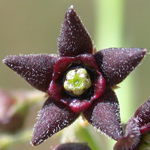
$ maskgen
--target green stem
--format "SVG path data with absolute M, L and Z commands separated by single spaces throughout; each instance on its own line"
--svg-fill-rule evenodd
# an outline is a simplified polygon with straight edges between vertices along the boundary
M 123 0 L 112 0 L 114 1 L 108 0 L 98 0 L 100 1 L 95 1 L 96 8 L 96 12 L 95 37 L 95 43 L 97 43 L 97 47 L 101 49 L 103 48 L 114 47 L 118 47 L 123 46 L 123 34 L 124 16 L 124 11 L 125 1 Z
M 84 142 L 88 143 L 88 144 L 92 150 L 100 150 L 100 146 L 99 143 L 93 134 L 90 133 L 90 130 L 88 126 L 87 125 L 88 125 L 87 121 L 85 121 L 86 127 L 83 126 L 81 122 L 83 122 L 81 115 L 72 125 L 63 130 L 62 129 L 62 134 L 61 143 L 74 142 Z
M 98 49 L 98 50 L 101 49 L 112 47 L 123 47 L 124 45 L 123 33 L 124 27 L 125 7 L 125 0 L 112 0 L 114 1 L 106 0 L 98 0 L 100 1 L 95 1 L 96 10 L 96 15 L 95 34 L 95 42 Z M 128 77 L 125 81 L 120 84 L 121 88 L 117 90 L 116 91 L 120 105 L 121 115 L 121 119 L 126 122 L 128 121 L 128 120 L 131 116 L 133 112 L 129 110 L 132 110 L 132 96 L 133 98 L 132 90 L 131 90 L 133 86 L 132 81 L 132 77 Z M 110 142 L 107 149 L 112 149 L 112 148 L 114 144 L 114 140 L 112 143 L 110 140 Z M 130 109 L 127 108 L 129 108 L 130 105 Z

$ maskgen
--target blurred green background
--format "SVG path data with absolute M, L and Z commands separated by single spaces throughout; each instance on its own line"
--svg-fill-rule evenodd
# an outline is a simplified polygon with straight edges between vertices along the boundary
M 57 40 L 66 10 L 72 4 L 74 5 L 74 9 L 81 18 L 84 24 L 91 36 L 97 49 L 112 47 L 137 47 L 148 48 L 147 56 L 139 67 L 132 72 L 130 76 L 123 83 L 119 84 L 120 88 L 117 92 L 120 104 L 122 121 L 127 122 L 138 106 L 150 97 L 150 66 L 149 68 L 150 60 L 149 52 L 150 50 L 150 0 L 125 0 L 127 1 L 119 0 L 92 0 L 52 0 L 1 0 L 0 3 L 0 60 L 4 59 L 6 55 L 12 55 L 36 53 L 57 53 Z M 2 63 L 0 63 L 0 88 L 13 89 L 33 89 L 32 87 Z M 27 147 L 22 146 L 18 147 L 18 150 L 33 149 L 37 150 L 44 149 L 50 149 L 50 145 L 56 143 L 57 135 L 56 135 L 37 147 L 31 147 L 28 142 L 25 146 Z M 34 110 L 34 113 L 30 114 L 25 125 L 26 126 L 32 126 L 35 122 L 36 114 L 40 107 Z M 106 138 L 103 135 L 100 139 L 101 143 L 105 143 Z M 94 136 L 98 136 L 99 133 Z M 104 144 L 106 150 L 106 145 Z

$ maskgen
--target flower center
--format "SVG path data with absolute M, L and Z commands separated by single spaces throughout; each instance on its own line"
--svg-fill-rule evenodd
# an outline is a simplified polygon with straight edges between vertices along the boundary
M 71 94 L 76 95 L 74 96 L 79 96 L 83 94 L 92 84 L 90 77 L 87 71 L 85 70 L 87 69 L 81 68 L 75 68 L 77 69 L 73 69 L 69 71 L 68 71 L 65 77 L 65 80 L 63 85 L 65 90 Z

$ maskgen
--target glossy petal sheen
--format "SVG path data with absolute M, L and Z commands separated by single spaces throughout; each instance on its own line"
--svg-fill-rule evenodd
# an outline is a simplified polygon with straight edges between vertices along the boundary
M 134 115 L 134 117 L 137 117 L 139 121 L 139 125 L 141 132 L 141 134 L 148 133 L 146 132 L 150 131 L 150 99 L 148 100 L 139 107 L 136 111 Z
M 86 30 L 82 24 L 79 18 L 71 6 L 70 9 L 69 7 L 65 16 L 65 19 L 63 23 L 59 39 L 58 40 L 58 49 L 60 56 L 76 56 L 80 54 L 88 53 L 92 53 L 92 43 L 91 39 Z
M 74 112 L 70 110 L 70 108 L 65 105 L 61 103 L 54 102 L 50 97 L 45 103 L 39 114 L 38 122 L 35 124 L 34 128 L 33 135 L 31 143 L 35 146 L 40 144 L 41 143 L 49 137 L 56 133 L 57 132 L 71 124 L 79 115 L 75 114 Z
M 116 140 L 120 138 L 122 135 L 122 128 L 120 122 L 119 106 L 116 95 L 115 94 L 110 88 L 107 88 L 104 94 L 99 98 L 93 102 L 93 103 L 84 113 L 85 118 L 93 125 L 96 129 L 101 131 L 112 138 Z
M 117 84 L 124 80 L 128 75 L 140 62 L 143 58 L 146 52 L 146 49 L 136 48 L 107 48 L 109 49 L 104 49 L 96 53 L 95 54 L 95 59 L 99 67 L 100 72 L 102 73 L 107 82 L 107 85 L 111 85 L 112 86 Z
M 34 87 L 38 89 L 39 90 L 46 92 L 46 90 L 47 90 L 51 80 L 52 80 L 53 66 L 57 58 L 51 55 L 42 54 L 39 54 L 35 55 L 24 55 L 14 56 L 8 57 L 3 60 L 4 63 L 13 70 L 21 76 Z
M 114 150 L 134 150 L 137 146 L 140 140 L 140 130 L 138 124 L 138 120 L 136 118 L 132 117 L 129 121 L 126 128 L 124 136 L 118 140 L 114 147 Z

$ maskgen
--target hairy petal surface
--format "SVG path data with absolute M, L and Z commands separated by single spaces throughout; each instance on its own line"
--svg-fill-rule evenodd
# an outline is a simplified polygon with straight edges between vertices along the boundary
M 139 127 L 137 118 L 132 117 L 129 121 L 126 128 L 124 136 L 120 138 L 117 142 L 114 147 L 114 150 L 136 150 L 136 148 L 140 140 L 140 129 Z
M 117 98 L 114 92 L 108 87 L 107 87 L 105 92 L 103 95 L 93 102 L 91 106 L 83 113 L 85 117 L 96 129 L 101 131 L 112 138 L 116 140 L 118 140 L 122 135 L 122 129 L 121 125 L 120 120 L 119 106 Z
M 134 115 L 129 121 L 127 124 L 127 125 L 124 136 L 118 140 L 114 147 L 115 150 L 136 150 L 139 143 L 142 137 L 141 136 L 141 135 L 149 132 L 150 130 L 150 99 L 149 99 L 139 107 L 136 111 Z
M 90 37 L 86 30 L 82 24 L 79 18 L 76 13 L 73 9 L 73 6 L 72 6 L 70 7 L 69 7 L 66 13 L 64 23 L 63 21 L 62 28 L 60 34 L 60 36 L 58 40 L 58 49 L 60 56 L 76 56 L 80 54 L 88 53 L 92 53 L 92 48 L 93 50 L 91 38 Z
M 55 102 L 50 98 L 48 98 L 44 105 L 39 114 L 38 121 L 35 125 L 34 128 L 33 135 L 32 139 L 31 144 L 35 146 L 40 144 L 41 143 L 49 137 L 71 124 L 79 115 L 74 113 L 70 108 L 65 105 L 61 103 Z
M 107 48 L 109 49 L 104 49 L 96 53 L 95 54 L 94 56 L 97 63 L 99 67 L 100 72 L 102 73 L 107 82 L 107 85 L 111 85 L 111 86 L 115 85 L 119 83 L 126 78 L 131 71 L 138 65 L 145 55 L 146 51 L 146 49 L 138 48 Z
M 150 99 L 148 100 L 139 107 L 136 111 L 134 115 L 134 117 L 138 119 L 139 121 L 139 125 L 141 133 L 142 134 L 146 133 L 150 131 Z
M 52 55 L 40 54 L 35 54 L 33 55 L 23 55 L 6 57 L 3 61 L 3 63 L 4 63 L 13 70 L 21 76 L 29 83 L 34 87 L 39 90 L 46 92 L 52 79 L 53 67 L 57 58 Z

